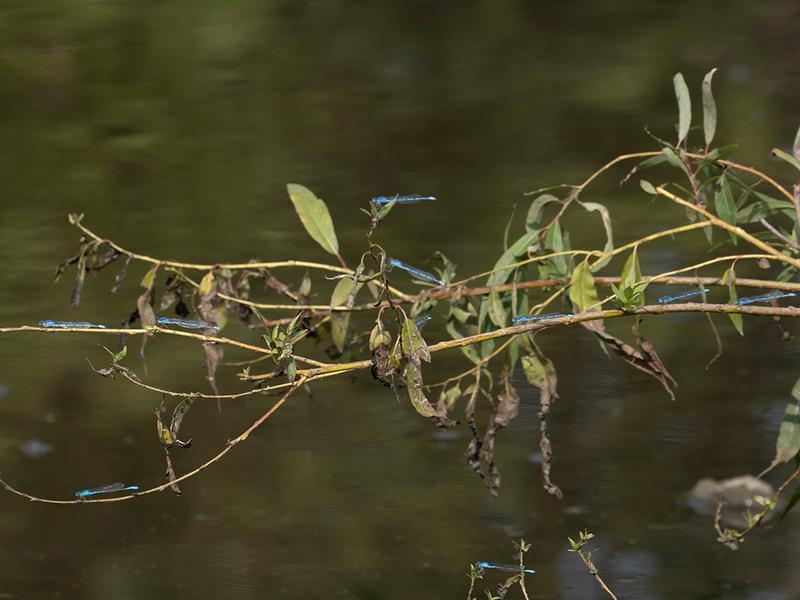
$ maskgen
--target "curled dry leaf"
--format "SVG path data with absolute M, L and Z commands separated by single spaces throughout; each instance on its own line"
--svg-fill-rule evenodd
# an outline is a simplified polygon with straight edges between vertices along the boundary
M 497 495 L 501 482 L 501 476 L 494 460 L 494 451 L 496 436 L 500 429 L 509 425 L 518 413 L 520 400 L 517 392 L 511 383 L 509 373 L 505 371 L 502 377 L 502 390 L 498 395 L 489 419 L 489 423 L 480 446 L 478 456 L 484 470 L 484 480 L 492 495 Z
M 540 408 L 538 414 L 540 422 L 540 440 L 539 445 L 542 458 L 541 466 L 543 478 L 543 486 L 546 491 L 560 499 L 564 496 L 559 487 L 552 482 L 550 476 L 552 457 L 552 447 L 548 433 L 548 418 L 551 407 L 559 398 L 557 390 L 557 374 L 553 363 L 541 354 L 537 347 L 533 346 L 532 353 L 522 357 L 522 366 L 527 381 L 538 388 L 540 392 Z
M 190 447 L 192 443 L 192 439 L 190 438 L 186 441 L 180 440 L 179 435 L 183 419 L 193 405 L 195 400 L 191 398 L 186 398 L 178 403 L 173 412 L 170 423 L 169 430 L 173 443 L 180 448 L 186 448 Z
M 420 363 L 418 359 L 414 358 L 409 358 L 406 368 L 406 382 L 408 394 L 413 407 L 424 417 L 436 417 L 442 419 L 446 419 L 446 414 L 433 406 L 425 395 L 423 389 L 423 382 Z
M 611 350 L 620 356 L 629 364 L 659 381 L 672 400 L 676 399 L 673 388 L 677 387 L 677 383 L 667 370 L 652 344 L 643 339 L 639 339 L 639 348 L 637 349 L 612 335 L 606 331 L 603 321 L 589 321 L 581 323 L 584 327 L 593 333 Z

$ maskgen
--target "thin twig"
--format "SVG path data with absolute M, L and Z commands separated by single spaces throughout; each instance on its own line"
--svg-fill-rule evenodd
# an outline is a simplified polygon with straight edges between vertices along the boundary
M 299 388 L 306 383 L 308 377 L 300 377 L 290 389 L 263 414 L 238 436 L 229 441 L 222 450 L 213 457 L 194 469 L 166 483 L 127 495 L 107 498 L 64 500 L 44 498 L 32 495 L 15 488 L 1 478 L 0 483 L 10 492 L 34 502 L 64 505 L 113 503 L 127 501 L 141 496 L 163 491 L 170 488 L 174 485 L 195 476 L 217 462 L 241 442 L 246 441 L 248 437 L 252 433 L 275 413 L 289 398 Z
M 544 322 L 525 323 L 456 339 L 444 341 L 428 346 L 428 351 L 432 353 L 523 333 L 536 331 L 561 325 L 570 325 L 590 321 L 642 315 L 653 315 L 679 313 L 714 313 L 729 314 L 733 313 L 766 316 L 800 317 L 800 307 L 785 307 L 721 304 L 685 303 L 679 304 L 648 305 L 626 312 L 620 309 L 612 309 L 589 311 L 575 315 L 551 318 Z M 365 360 L 333 364 L 323 367 L 308 369 L 298 369 L 297 373 L 309 376 L 313 376 L 324 373 L 347 372 L 371 368 L 372 359 Z M 251 375 L 244 380 L 250 381 L 271 378 L 270 374 L 264 375 Z
M 96 328 L 66 327 L 50 328 L 39 326 L 32 326 L 24 325 L 22 326 L 0 328 L 0 333 L 26 332 L 65 333 L 121 334 L 126 335 L 147 335 L 151 334 L 168 335 L 189 338 L 211 343 L 228 345 L 237 347 L 261 354 L 273 355 L 274 351 L 262 347 L 256 346 L 230 338 L 212 336 L 158 327 L 133 329 L 119 328 Z M 331 364 L 300 356 L 293 355 L 298 362 L 316 366 L 326 366 Z
M 800 250 L 800 245 L 799 245 L 779 231 L 773 226 L 764 218 L 760 219 L 761 224 L 777 237 L 789 246 L 796 250 Z
M 592 561 L 590 556 L 582 549 L 577 549 L 576 553 L 587 568 L 590 574 L 597 582 L 600 586 L 613 600 L 617 600 L 617 597 L 608 586 L 601 577 L 598 570 Z
M 702 215 L 716 226 L 730 232 L 760 249 L 766 253 L 771 255 L 771 257 L 796 268 L 800 270 L 800 260 L 784 254 L 770 245 L 762 241 L 750 234 L 742 228 L 728 223 L 717 217 L 703 208 L 696 206 L 682 198 L 666 190 L 662 185 L 656 188 L 657 194 L 665 197 L 678 204 L 696 212 Z
M 731 549 L 736 550 L 747 534 L 761 526 L 765 518 L 774 507 L 788 486 L 796 479 L 800 476 L 800 466 L 785 479 L 776 491 L 771 500 L 752 520 L 748 526 L 742 530 L 728 529 L 724 531 L 721 527 L 721 515 L 725 502 L 723 501 L 718 503 L 715 516 L 714 526 L 718 536 L 717 541 Z
M 245 263 L 219 263 L 215 264 L 191 263 L 159 259 L 130 251 L 117 244 L 111 240 L 101 237 L 70 217 L 70 222 L 87 236 L 96 241 L 105 243 L 117 251 L 133 259 L 152 264 L 179 269 L 185 269 L 205 271 L 210 271 L 216 269 L 241 270 L 251 269 L 298 268 L 305 268 L 339 273 L 354 274 L 353 270 L 346 267 L 314 262 L 293 260 L 262 262 L 253 261 Z M 389 287 L 390 291 L 405 301 L 409 296 L 396 288 Z

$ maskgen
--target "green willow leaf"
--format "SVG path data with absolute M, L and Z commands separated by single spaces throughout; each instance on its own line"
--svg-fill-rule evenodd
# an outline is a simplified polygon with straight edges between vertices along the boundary
M 713 77 L 718 68 L 714 68 L 704 76 L 702 85 L 703 105 L 704 131 L 704 138 L 707 149 L 713 140 L 715 134 L 717 122 L 717 110 L 711 86 Z
M 638 259 L 637 247 L 633 251 L 626 261 L 621 274 L 619 286 L 611 285 L 617 301 L 621 308 L 626 311 L 635 309 L 645 305 L 645 297 L 644 292 L 650 283 L 643 280 Z
M 570 298 L 576 307 L 578 312 L 583 312 L 586 308 L 599 302 L 599 300 L 591 270 L 586 262 L 581 262 L 574 270 L 572 275 L 569 293 Z
M 339 280 L 332 294 L 330 305 L 332 307 L 339 307 L 345 305 L 348 297 L 352 290 L 355 284 L 353 280 L 348 278 L 344 278 Z
M 126 357 L 127 353 L 127 346 L 123 346 L 122 350 L 114 355 L 114 362 L 116 363 L 120 362 Z
M 631 177 L 636 173 L 640 171 L 648 169 L 661 164 L 667 160 L 666 156 L 662 154 L 652 157 L 648 158 L 642 161 L 633 168 L 626 177 L 626 180 Z
M 642 179 L 640 182 L 640 186 L 642 190 L 649 194 L 654 195 L 657 193 L 656 189 L 649 181 Z
M 408 394 L 412 405 L 418 413 L 424 417 L 445 417 L 444 411 L 437 411 L 426 397 L 423 390 L 423 382 L 420 365 L 419 361 L 409 361 L 406 370 L 406 382 Z
M 722 283 L 728 285 L 729 293 L 729 304 L 734 304 L 738 298 L 738 296 L 735 285 L 736 277 L 734 267 L 731 267 L 723 273 Z M 743 327 L 743 319 L 741 314 L 737 313 L 727 313 L 734 326 L 740 335 L 744 336 Z
M 414 320 L 406 317 L 401 328 L 401 348 L 404 356 L 411 361 L 417 361 L 424 360 L 429 363 L 431 358 L 425 341 L 418 329 Z
M 304 227 L 311 237 L 327 252 L 334 255 L 338 255 L 339 249 L 338 242 L 331 217 L 325 202 L 304 186 L 297 184 L 287 184 L 289 196 Z
M 457 382 L 454 386 L 449 388 L 443 387 L 439 399 L 439 405 L 445 407 L 448 412 L 452 408 L 461 396 L 461 391 L 460 386 Z
M 724 174 L 719 180 L 720 188 L 715 197 L 715 206 L 717 214 L 723 221 L 732 225 L 736 224 L 737 215 L 736 204 L 734 201 L 730 185 Z M 729 232 L 733 243 L 737 244 L 737 238 L 734 234 Z
M 380 346 L 389 346 L 391 343 L 391 334 L 379 324 L 377 324 L 370 333 L 369 344 L 370 351 L 375 351 Z
M 466 345 L 464 346 L 460 346 L 462 353 L 472 362 L 477 365 L 482 361 L 475 347 L 471 345 Z M 465 336 L 457 330 L 452 320 L 446 324 L 446 330 L 453 340 L 459 339 Z
M 800 161 L 800 127 L 799 127 L 794 141 L 793 148 L 793 155 L 796 160 Z
M 518 363 L 520 356 L 520 352 L 522 344 L 519 336 L 515 336 L 511 341 L 508 348 L 508 354 L 507 352 L 509 372 L 513 373 L 517 363 Z
M 778 148 L 772 148 L 772 154 L 788 163 L 800 171 L 800 159 L 788 154 L 782 150 Z
M 585 209 L 590 212 L 597 212 L 600 214 L 606 235 L 606 243 L 603 250 L 604 252 L 608 252 L 614 249 L 613 236 L 613 229 L 610 214 L 607 208 L 603 204 L 592 202 L 578 202 Z
M 547 385 L 552 387 L 553 391 L 555 390 L 555 383 L 557 379 L 555 367 L 551 360 L 545 357 L 537 350 L 522 357 L 522 362 L 523 372 L 528 383 L 537 387 L 541 388 Z
M 791 497 L 778 519 L 779 521 L 783 519 L 794 507 L 800 499 L 800 485 L 794 491 Z
M 492 322 L 497 326 L 501 328 L 506 327 L 508 314 L 504 306 L 500 295 L 495 288 L 491 288 L 489 296 L 489 315 Z
M 691 103 L 689 91 L 682 73 L 677 73 L 673 78 L 674 87 L 679 110 L 678 144 L 684 141 L 688 135 L 691 124 Z
M 333 312 L 330 316 L 332 341 L 339 352 L 343 351 L 347 339 L 347 335 L 349 327 L 350 316 L 350 312 Z
M 153 287 L 155 280 L 159 265 L 157 264 L 150 268 L 144 276 L 141 282 L 141 287 L 148 289 Z
M 520 258 L 527 255 L 528 248 L 536 241 L 539 233 L 538 231 L 526 233 L 516 240 L 501 256 L 495 264 L 494 268 L 495 272 L 488 277 L 486 283 L 487 288 L 505 284 L 514 269 L 506 267 L 519 261 Z M 483 297 L 480 305 L 478 322 L 480 331 L 482 331 L 489 313 L 489 301 L 488 297 Z
M 504 230 L 503 241 L 503 247 L 504 251 L 508 249 L 508 242 L 510 230 L 513 223 L 514 218 L 516 211 L 516 203 L 512 207 L 509 217 Z
M 330 316 L 331 318 L 331 329 L 332 341 L 337 349 L 342 352 L 346 342 L 350 319 L 350 312 L 342 311 L 332 311 Z M 332 294 L 330 304 L 331 307 L 345 306 L 348 297 L 352 291 L 355 284 L 351 279 L 345 278 L 339 280 Z
M 568 234 L 564 232 L 559 222 L 556 222 L 548 228 L 545 238 L 545 246 L 554 252 L 563 252 L 569 249 Z M 570 270 L 570 261 L 566 255 L 552 257 L 548 261 L 551 266 L 553 275 L 560 278 L 567 276 Z
M 212 271 L 209 271 L 202 279 L 199 286 L 199 293 L 203 296 L 210 294 L 213 288 L 214 282 L 214 275 Z M 144 284 L 144 279 L 142 283 Z
M 666 147 L 662 149 L 662 153 L 666 159 L 669 164 L 674 167 L 678 168 L 684 172 L 688 177 L 690 176 L 689 172 L 686 166 L 679 156 L 675 152 L 672 148 Z
M 755 197 L 755 201 L 742 207 L 737 212 L 736 218 L 738 223 L 749 223 L 756 222 L 763 218 L 769 217 L 779 212 L 793 219 L 796 218 L 796 212 L 792 202 L 777 199 L 757 191 L 751 190 L 751 197 Z
M 790 460 L 796 456 L 800 450 L 800 379 L 798 379 L 795 384 L 791 392 L 791 398 L 787 404 L 784 417 L 779 430 L 779 434 L 776 443 L 776 454 L 773 461 L 773 465 Z
M 626 287 L 632 287 L 642 280 L 642 276 L 639 262 L 637 248 L 636 247 L 626 261 L 621 274 L 620 285 Z
M 606 243 L 602 251 L 607 254 L 611 252 L 614 248 L 612 223 L 609 211 L 603 204 L 592 202 L 578 202 L 586 211 L 597 212 L 600 214 L 606 235 Z M 610 257 L 600 261 L 594 266 L 593 270 L 596 271 L 606 265 L 610 261 Z
M 526 230 L 530 233 L 537 233 L 540 228 L 540 223 L 542 216 L 544 207 L 550 203 L 561 203 L 561 200 L 557 197 L 551 194 L 542 194 L 533 201 L 528 211 L 526 219 Z
M 513 243 L 501 256 L 496 263 L 494 267 L 497 271 L 491 274 L 487 280 L 487 287 L 505 284 L 512 271 L 510 268 L 504 268 L 518 261 L 519 257 L 525 256 L 529 247 L 535 242 L 538 235 L 538 231 L 525 233 Z

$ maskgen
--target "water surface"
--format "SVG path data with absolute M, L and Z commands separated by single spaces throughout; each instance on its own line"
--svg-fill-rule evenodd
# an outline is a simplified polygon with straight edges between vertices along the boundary
M 643 126 L 670 138 L 675 115 L 671 76 L 680 69 L 696 91 L 703 73 L 716 65 L 721 140 L 742 144 L 740 160 L 789 175 L 767 159 L 769 148 L 789 144 L 796 130 L 799 57 L 794 2 L 665 5 L 658 2 L 577 2 L 564 6 L 508 1 L 370 3 L 257 1 L 144 3 L 130 1 L 22 2 L 0 3 L 0 91 L 3 199 L 0 203 L 0 323 L 7 325 L 58 319 L 119 323 L 133 307 L 143 269 L 134 269 L 118 295 L 110 295 L 111 275 L 89 278 L 80 307 L 69 307 L 70 278 L 51 284 L 53 268 L 76 249 L 77 235 L 66 223 L 67 212 L 84 212 L 87 225 L 124 245 L 160 257 L 211 262 L 254 258 L 327 260 L 298 225 L 284 188 L 287 182 L 303 183 L 327 200 L 345 257 L 353 261 L 364 248 L 362 208 L 372 196 L 405 193 L 436 194 L 441 202 L 394 211 L 379 237 L 392 254 L 421 267 L 434 249 L 446 251 L 464 275 L 490 267 L 502 249 L 502 232 L 511 209 L 530 188 L 578 181 L 616 154 L 654 147 Z M 672 404 L 656 384 L 600 352 L 595 341 L 577 330 L 547 333 L 540 342 L 559 370 L 561 399 L 552 416 L 555 479 L 567 496 L 559 502 L 541 490 L 539 468 L 530 458 L 537 446 L 536 392 L 522 385 L 522 413 L 497 443 L 504 488 L 493 499 L 464 462 L 467 430 L 445 437 L 365 375 L 315 384 L 313 399 L 299 393 L 266 427 L 205 474 L 186 483 L 180 499 L 166 493 L 115 506 L 47 507 L 0 494 L 0 598 L 445 598 L 466 596 L 466 565 L 477 560 L 508 562 L 521 535 L 533 543 L 529 588 L 539 598 L 601 598 L 601 592 L 566 547 L 566 536 L 588 527 L 598 536 L 597 564 L 622 598 L 784 599 L 797 596 L 795 522 L 752 535 L 737 554 L 716 545 L 710 521 L 683 508 L 679 496 L 702 476 L 727 477 L 758 470 L 768 462 L 785 400 L 797 376 L 798 342 L 781 343 L 768 321 L 747 320 L 744 342 L 719 318 L 726 352 L 708 373 L 703 368 L 715 350 L 703 316 L 689 315 L 647 321 L 646 332 L 681 385 Z M 67 498 L 79 489 L 120 480 L 146 486 L 162 481 L 163 458 L 153 430 L 154 394 L 92 374 L 84 359 L 105 360 L 96 336 L 14 334 L 0 339 L 0 462 L 4 477 L 34 494 Z M 214 402 L 197 404 L 183 425 L 196 444 L 174 457 L 179 472 L 196 466 L 261 413 L 268 398 L 253 398 L 226 404 L 220 416 Z M 599 184 L 587 198 L 607 204 L 616 222 L 618 244 L 684 219 L 680 212 L 617 185 L 624 168 Z M 148 381 L 182 390 L 205 389 L 202 352 L 182 340 L 158 339 L 149 344 Z M 660 243 L 641 254 L 645 270 L 668 268 L 690 252 L 704 252 L 702 233 L 678 245 Z M 595 221 L 574 219 L 573 245 L 601 243 L 602 231 Z M 453 354 L 425 369 L 430 382 L 465 367 Z M 431 342 L 445 337 L 440 315 L 424 331 Z M 223 389 L 238 389 L 231 366 L 219 374 Z M 39 439 L 50 451 L 34 456 L 24 451 Z M 133 344 L 128 364 L 141 372 Z

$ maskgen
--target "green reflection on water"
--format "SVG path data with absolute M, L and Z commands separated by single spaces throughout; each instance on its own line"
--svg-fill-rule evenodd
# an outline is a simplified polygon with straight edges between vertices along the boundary
M 743 144 L 742 161 L 763 164 L 769 148 L 789 142 L 795 130 L 793 3 L 670 6 L 652 2 L 576 3 L 567 7 L 516 2 L 370 4 L 239 2 L 6 2 L 0 9 L 0 89 L 3 201 L 0 205 L 0 317 L 5 325 L 63 318 L 119 322 L 132 307 L 141 273 L 133 273 L 118 298 L 108 294 L 109 277 L 88 281 L 81 308 L 68 307 L 70 281 L 50 284 L 53 266 L 75 250 L 75 234 L 65 223 L 66 212 L 85 212 L 90 226 L 125 245 L 159 256 L 205 261 L 322 257 L 306 238 L 285 195 L 285 182 L 300 181 L 327 199 L 347 258 L 361 251 L 366 223 L 356 209 L 375 194 L 432 193 L 443 200 L 421 212 L 396 210 L 380 234 L 386 246 L 418 265 L 435 249 L 443 249 L 467 274 L 493 264 L 510 207 L 527 189 L 579 179 L 618 153 L 648 146 L 642 126 L 669 133 L 675 118 L 670 78 L 679 69 L 693 82 L 716 65 L 721 138 Z M 523 535 L 534 543 L 535 589 L 552 597 L 585 598 L 596 592 L 563 549 L 567 535 L 588 526 L 602 542 L 599 563 L 622 596 L 736 598 L 797 589 L 787 562 L 791 526 L 752 538 L 751 554 L 722 555 L 713 545 L 709 524 L 679 508 L 676 498 L 702 475 L 729 476 L 766 464 L 776 423 L 766 419 L 793 383 L 795 344 L 776 357 L 769 331 L 753 331 L 745 349 L 729 334 L 719 370 L 707 378 L 702 368 L 714 348 L 684 348 L 682 341 L 703 326 L 700 317 L 647 324 L 681 386 L 678 404 L 666 404 L 657 387 L 616 363 L 600 362 L 595 344 L 575 331 L 550 335 L 542 342 L 560 369 L 562 402 L 553 413 L 554 477 L 568 496 L 561 505 L 541 491 L 538 468 L 527 460 L 536 443 L 535 401 L 527 389 L 522 414 L 498 443 L 504 488 L 499 499 L 490 498 L 462 460 L 467 437 L 441 442 L 411 409 L 368 381 L 320 383 L 312 400 L 298 395 L 265 430 L 205 475 L 185 485 L 181 499 L 165 495 L 124 506 L 59 510 L 3 498 L 0 592 L 20 597 L 259 597 L 442 598 L 464 593 L 466 564 L 477 559 L 509 561 L 512 538 Z M 30 491 L 67 497 L 81 487 L 123 479 L 134 483 L 158 481 L 163 462 L 151 419 L 159 398 L 89 373 L 83 356 L 101 361 L 104 352 L 88 337 L 18 335 L 0 343 L 0 383 L 4 383 L 0 451 L 4 476 Z M 262 410 L 263 400 L 249 399 L 218 412 L 214 404 L 195 406 L 184 427 L 197 442 L 175 459 L 181 471 L 207 457 Z M 202 354 L 189 344 L 160 339 L 148 348 L 151 381 L 194 390 L 203 383 Z M 592 193 L 612 209 L 620 243 L 652 228 L 651 205 L 609 179 Z M 33 462 L 20 454 L 19 445 L 34 436 L 54 446 L 52 453 Z M 588 244 L 603 234 L 585 223 L 573 232 Z M 667 245 L 642 261 L 673 261 Z M 657 225 L 682 216 L 664 211 Z M 686 242 L 697 250 L 702 234 Z

